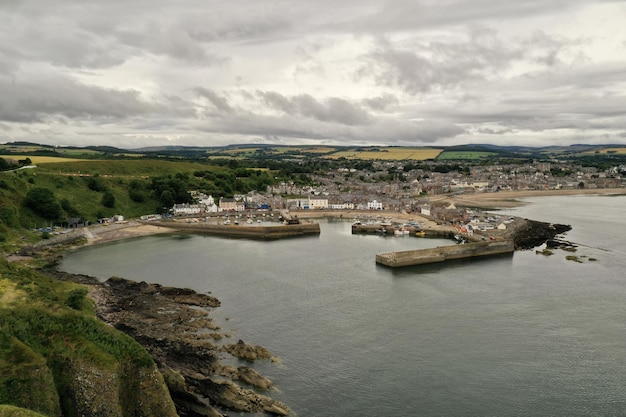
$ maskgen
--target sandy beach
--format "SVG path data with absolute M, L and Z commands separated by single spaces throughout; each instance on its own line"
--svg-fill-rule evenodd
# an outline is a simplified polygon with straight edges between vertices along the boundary
M 87 238 L 87 245 L 100 244 L 113 241 L 131 238 L 174 232 L 175 230 L 156 224 L 147 224 L 134 221 L 105 225 L 95 225 L 84 228 L 83 232 Z
M 514 207 L 527 204 L 519 199 L 531 197 L 556 196 L 581 195 L 622 195 L 626 194 L 626 188 L 605 188 L 601 189 L 579 189 L 557 190 L 538 190 L 516 191 L 508 191 L 462 194 L 454 196 L 442 196 L 442 199 L 437 196 L 430 198 L 431 201 L 447 201 L 454 202 L 455 205 L 482 208 L 493 208 L 493 209 Z

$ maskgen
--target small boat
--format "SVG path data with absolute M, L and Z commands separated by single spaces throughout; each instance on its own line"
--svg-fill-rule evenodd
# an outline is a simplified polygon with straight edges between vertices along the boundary
M 230 225 L 231 223 L 230 219 L 228 219 L 224 221 L 223 224 L 226 225 Z
M 426 235 L 424 231 L 417 231 L 415 234 L 416 237 L 425 237 L 425 235 Z

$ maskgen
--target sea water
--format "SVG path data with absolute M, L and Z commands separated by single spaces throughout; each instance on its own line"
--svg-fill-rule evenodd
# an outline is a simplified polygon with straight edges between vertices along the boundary
M 223 304 L 211 314 L 233 339 L 263 345 L 282 360 L 280 364 L 261 362 L 253 365 L 277 385 L 271 396 L 289 405 L 297 416 L 333 417 L 446 416 L 626 416 L 626 238 L 625 197 L 574 196 L 534 198 L 529 205 L 502 213 L 574 226 L 563 238 L 578 244 L 576 253 L 557 250 L 550 257 L 527 250 L 508 256 L 395 269 L 375 265 L 375 253 L 438 246 L 452 242 L 408 237 L 352 235 L 349 221 L 322 221 L 320 236 L 264 242 L 195 235 L 152 236 L 82 249 L 65 257 L 59 269 L 93 275 L 103 279 L 113 276 L 190 288 L 215 295 Z M 565 259 L 575 255 L 580 262 Z

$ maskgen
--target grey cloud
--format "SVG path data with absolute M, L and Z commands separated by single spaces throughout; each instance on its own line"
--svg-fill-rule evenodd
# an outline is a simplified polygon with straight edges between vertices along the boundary
M 268 106 L 287 114 L 296 115 L 316 119 L 322 121 L 333 122 L 350 125 L 366 124 L 370 124 L 370 115 L 360 106 L 345 99 L 334 97 L 329 98 L 322 102 L 307 94 L 298 95 L 289 98 L 275 92 L 258 92 L 258 94 Z
M 25 122 L 36 121 L 41 121 L 50 116 L 62 116 L 79 119 L 84 118 L 124 118 L 155 111 L 155 106 L 142 100 L 138 91 L 129 91 L 111 90 L 85 85 L 66 79 L 52 78 L 38 82 L 25 81 L 9 82 L 0 80 L 0 120 Z
M 491 135 L 499 135 L 507 133 L 511 133 L 515 131 L 514 130 L 505 128 L 501 129 L 500 128 L 496 129 L 492 128 L 480 128 L 476 130 L 479 133 Z
M 382 1 L 381 7 L 374 11 L 358 16 L 343 24 L 353 30 L 360 30 L 368 32 L 384 32 L 414 30 L 420 30 L 452 25 L 465 25 L 469 22 L 483 22 L 495 19 L 519 19 L 548 14 L 555 14 L 584 5 L 589 2 L 585 0 L 522 0 L 512 1 L 490 0 L 478 0 L 468 1 L 462 0 L 440 1 L 407 0 Z M 607 3 L 620 1 L 616 0 Z
M 363 99 L 364 105 L 372 109 L 372 110 L 381 111 L 387 110 L 389 107 L 393 107 L 398 105 L 400 101 L 396 96 L 388 93 L 375 97 Z
M 421 144 L 432 143 L 443 138 L 454 137 L 464 132 L 463 128 L 451 123 L 431 121 L 408 121 L 386 118 L 379 118 L 372 120 L 369 124 L 351 125 L 316 118 L 312 118 L 299 114 L 285 114 L 274 116 L 242 112 L 238 112 L 213 118 L 202 123 L 198 129 L 209 132 L 225 132 L 238 135 L 273 136 L 290 138 L 294 140 L 301 138 L 332 141 L 336 143 L 357 142 L 378 144 L 385 143 L 408 144 Z
M 228 100 L 223 96 L 218 95 L 215 91 L 201 87 L 196 87 L 194 90 L 198 95 L 205 98 L 220 112 L 228 113 L 232 113 L 233 109 L 228 102 Z
M 407 47 L 399 47 L 384 39 L 379 40 L 377 48 L 362 57 L 364 63 L 357 72 L 357 77 L 361 79 L 373 78 L 378 84 L 390 87 L 399 86 L 412 95 L 462 87 L 467 88 L 480 81 L 501 77 L 504 72 L 515 64 L 528 62 L 541 64 L 545 69 L 562 64 L 571 64 L 571 60 L 583 59 L 576 48 L 581 44 L 581 40 L 571 40 L 548 35 L 542 32 L 536 32 L 529 37 L 506 44 L 500 40 L 497 32 L 483 27 L 474 27 L 467 30 L 466 39 L 462 41 L 439 41 L 421 42 L 418 38 Z
M 494 32 L 481 29 L 474 29 L 469 32 L 467 40 L 460 42 L 432 42 L 424 43 L 417 41 L 410 48 L 399 48 L 387 41 L 380 41 L 377 49 L 364 56 L 365 64 L 357 71 L 357 77 L 362 78 L 373 77 L 379 84 L 387 86 L 399 86 L 412 94 L 429 92 L 434 89 L 451 88 L 461 84 L 468 84 L 475 80 L 480 80 L 509 66 L 512 60 L 521 58 L 521 52 L 500 42 Z

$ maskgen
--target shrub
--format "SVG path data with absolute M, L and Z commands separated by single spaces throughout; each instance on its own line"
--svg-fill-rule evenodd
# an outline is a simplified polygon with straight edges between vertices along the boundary
M 86 288 L 82 287 L 74 289 L 70 291 L 65 302 L 66 305 L 73 309 L 77 310 L 81 310 L 83 301 L 88 292 Z
M 46 219 L 56 220 L 60 218 L 62 213 L 61 205 L 57 202 L 53 192 L 47 188 L 41 187 L 35 187 L 26 194 L 23 204 Z
M 115 203 L 115 198 L 114 196 L 111 192 L 107 191 L 103 196 L 101 201 L 103 206 L 110 208 L 114 207 Z

